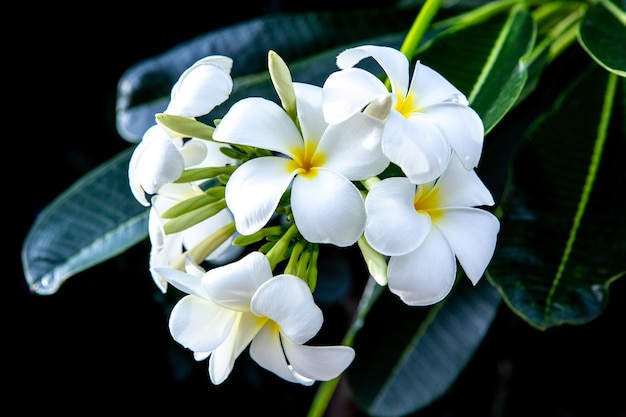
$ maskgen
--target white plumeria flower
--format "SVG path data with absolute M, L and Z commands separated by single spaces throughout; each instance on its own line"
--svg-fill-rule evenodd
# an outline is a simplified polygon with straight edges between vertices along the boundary
M 323 323 L 322 312 L 316 304 L 308 287 L 303 281 L 294 275 L 284 274 L 273 276 L 268 259 L 261 252 L 252 252 L 239 261 L 210 270 L 203 274 L 197 270 L 186 273 L 172 268 L 156 268 L 158 273 L 167 279 L 172 285 L 189 294 L 181 299 L 172 309 L 169 325 L 172 336 L 179 343 L 193 351 L 196 361 L 209 357 L 209 375 L 213 384 L 221 384 L 230 375 L 236 359 L 246 347 L 250 344 L 250 355 L 259 365 L 290 382 L 311 385 L 316 381 L 325 381 L 335 378 L 347 368 L 354 358 L 354 350 L 347 346 L 309 346 L 304 344 L 318 333 Z
M 295 223 L 303 237 L 312 243 L 329 243 L 344 247 L 355 243 L 363 231 L 365 220 L 364 202 L 360 192 L 352 182 L 378 175 L 390 164 L 381 151 L 380 143 L 383 126 L 381 119 L 362 113 L 357 114 L 339 124 L 329 126 L 323 119 L 322 106 L 322 88 L 294 82 L 299 129 L 282 108 L 272 101 L 261 98 L 247 98 L 235 103 L 217 126 L 213 136 L 216 141 L 252 146 L 275 151 L 277 155 L 251 159 L 237 168 L 230 178 L 226 187 L 226 201 L 235 218 L 237 229 L 242 235 L 249 235 L 261 229 L 270 220 L 284 192 L 291 186 L 291 207 Z
M 385 179 L 373 187 L 366 197 L 366 207 L 368 216 L 365 232 L 365 238 L 375 250 L 390 257 L 388 264 L 388 288 L 408 305 L 430 305 L 442 300 L 450 291 L 455 281 L 458 260 L 465 273 L 474 285 L 478 283 L 493 255 L 499 230 L 499 221 L 492 213 L 476 207 L 494 204 L 492 196 L 473 170 L 466 170 L 457 158 L 453 158 L 447 169 L 437 181 L 417 186 L 404 177 L 393 177 Z
M 329 124 L 338 123 L 360 111 L 368 104 L 381 96 L 392 95 L 393 104 L 386 123 L 382 141 L 383 151 L 390 161 L 399 166 L 411 181 L 417 184 L 431 181 L 440 176 L 448 164 L 453 150 L 461 160 L 466 169 L 476 168 L 481 155 L 484 136 L 484 126 L 478 114 L 469 107 L 466 97 L 453 85 L 434 70 L 418 62 L 409 84 L 409 61 L 403 53 L 393 48 L 380 46 L 367 45 L 348 49 L 337 55 L 337 65 L 341 70 L 330 75 L 324 84 L 324 114 Z M 380 79 L 364 69 L 353 67 L 367 57 L 375 58 L 386 74 L 391 86 L 391 93 Z
M 150 265 L 152 277 L 156 285 L 164 294 L 167 290 L 167 281 L 155 272 L 154 267 L 163 266 L 171 266 L 174 261 L 178 260 L 185 250 L 193 248 L 225 226 L 234 221 L 232 214 L 227 207 L 214 215 L 180 232 L 165 234 L 163 227 L 164 222 L 160 215 L 176 204 L 187 199 L 203 194 L 202 190 L 196 185 L 188 183 L 170 183 L 162 186 L 159 190 L 159 194 L 152 197 L 152 205 L 149 215 L 149 237 L 151 242 Z M 203 260 L 219 265 L 233 260 L 243 252 L 244 247 L 231 245 L 237 234 L 233 233 Z
M 129 183 L 134 196 L 144 206 L 151 204 L 145 194 L 154 194 L 162 184 L 169 183 L 179 178 L 185 168 L 199 164 L 207 154 L 214 154 L 211 150 L 204 149 L 211 143 L 195 138 L 185 139 L 179 134 L 157 124 L 148 129 L 134 151 L 129 164 Z M 208 56 L 196 62 L 184 72 L 172 88 L 171 99 L 165 113 L 185 117 L 197 117 L 205 115 L 227 99 L 232 90 L 233 84 L 230 74 L 232 59 L 222 56 Z

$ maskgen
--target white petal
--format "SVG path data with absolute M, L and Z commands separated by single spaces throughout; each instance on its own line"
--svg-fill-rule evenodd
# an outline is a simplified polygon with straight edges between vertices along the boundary
M 438 201 L 441 207 L 469 207 L 487 205 L 492 205 L 495 203 L 490 192 L 473 169 L 468 170 L 464 168 L 458 158 L 453 157 L 450 162 L 446 170 L 437 181 L 435 188 L 439 189 L 438 197 Z
M 477 166 L 482 152 L 484 135 L 484 127 L 482 121 L 476 112 L 469 107 L 460 104 L 452 103 L 442 103 L 422 109 L 440 128 L 444 133 L 449 143 L 459 157 L 466 169 L 471 169 Z
M 150 205 L 150 203 L 146 196 L 146 193 L 142 187 L 140 180 L 141 171 L 138 167 L 142 158 L 143 153 L 148 146 L 147 142 L 140 141 L 137 145 L 132 154 L 129 163 L 128 176 L 130 189 L 136 200 L 146 207 Z
M 217 65 L 218 66 L 228 73 L 230 73 L 233 65 L 233 61 L 231 57 L 220 55 L 211 55 L 202 58 L 195 62 L 187 71 L 189 71 L 195 67 L 200 65 L 209 64 Z
M 350 364 L 355 356 L 355 352 L 351 347 L 343 346 L 310 346 L 295 344 L 283 338 L 283 348 L 288 361 L 291 365 L 294 371 L 307 378 L 320 381 L 327 381 L 340 375 Z
M 188 294 L 206 299 L 207 295 L 201 284 L 201 278 L 173 268 L 165 266 L 156 266 L 151 268 L 152 272 L 157 274 L 165 279 L 176 288 Z
M 152 250 L 158 251 L 164 246 L 165 242 L 165 234 L 162 225 L 162 221 L 160 217 L 158 212 L 153 204 L 150 208 L 149 212 L 148 225 L 148 233 L 152 248 Z
M 156 193 L 160 185 L 171 182 L 179 178 L 184 169 L 184 161 L 180 152 L 163 129 L 158 126 L 153 126 L 146 133 L 141 142 L 135 150 L 129 164 L 129 176 L 131 184 L 138 184 L 146 193 L 151 194 Z
M 322 110 L 322 88 L 312 85 L 301 83 L 293 83 L 297 99 L 297 111 L 302 133 L 302 137 L 306 138 L 316 145 L 326 129 L 327 123 L 325 122 Z
M 209 355 L 213 352 L 193 352 L 193 356 L 196 361 L 201 361 L 209 357 Z
M 346 247 L 354 244 L 363 232 L 366 218 L 363 198 L 354 184 L 336 172 L 324 169 L 318 169 L 313 179 L 300 175 L 295 178 L 292 187 L 291 202 L 294 220 L 300 232 L 305 239 L 313 243 L 327 243 L 342 247 Z
M 237 231 L 243 235 L 248 235 L 256 232 L 266 225 L 274 213 L 283 194 L 289 186 L 296 172 L 289 172 L 289 159 L 278 157 L 260 157 L 246 162 L 236 169 L 229 179 L 225 192 L 226 202 L 235 219 Z
M 239 314 L 231 332 L 224 342 L 213 351 L 209 363 L 209 373 L 211 380 L 214 384 L 221 384 L 229 375 L 233 368 L 235 360 L 250 343 L 260 329 L 263 323 L 256 317 L 250 314 Z
M 380 64 L 387 76 L 391 84 L 393 93 L 404 96 L 407 92 L 409 87 L 409 64 L 408 60 L 404 54 L 398 50 L 390 47 L 368 45 L 364 45 L 343 51 L 337 58 L 337 65 L 341 68 L 351 67 L 363 59 L 371 56 Z
M 323 111 L 326 121 L 331 124 L 339 123 L 359 112 L 369 103 L 381 96 L 391 95 L 380 79 L 365 70 L 357 68 L 351 68 L 332 73 L 326 80 L 323 86 Z
M 175 204 L 179 202 L 195 196 L 201 195 L 203 192 L 199 187 L 190 183 L 165 183 L 159 189 L 159 194 L 153 198 L 152 203 L 158 210 L 159 214 L 164 212 Z
M 205 115 L 227 99 L 232 91 L 233 83 L 229 73 L 221 66 L 209 61 L 202 61 L 194 65 L 184 72 L 172 89 L 171 100 L 165 113 L 186 117 L 197 117 Z
M 196 139 L 192 138 L 184 143 L 184 144 L 179 150 L 185 162 L 185 167 L 192 167 L 199 164 L 206 158 L 207 154 L 207 148 L 206 144 L 210 142 L 204 140 Z
M 396 111 L 391 110 L 383 135 L 382 146 L 383 151 L 388 158 L 402 169 L 404 173 L 413 183 L 420 184 L 432 181 L 440 175 L 449 163 L 451 152 L 450 146 L 441 130 L 432 120 L 421 114 L 412 115 L 411 119 L 406 119 Z
M 209 270 L 202 279 L 202 284 L 207 295 L 210 299 L 224 307 L 235 310 L 245 312 L 249 312 L 251 299 L 259 287 L 266 281 L 272 278 L 272 271 L 268 260 L 261 252 L 251 252 L 243 258 L 235 262 Z
M 422 108 L 445 101 L 453 101 L 462 104 L 467 104 L 467 100 L 462 93 L 440 74 L 431 68 L 418 62 L 415 67 L 411 82 L 410 91 L 416 96 L 419 107 Z
M 251 343 L 249 352 L 252 359 L 262 367 L 272 372 L 287 381 L 297 383 L 302 383 L 293 374 L 290 369 L 283 352 L 277 327 L 272 325 L 265 325 Z
M 170 316 L 169 327 L 173 338 L 183 346 L 194 351 L 207 352 L 217 348 L 226 338 L 232 329 L 238 313 L 222 308 L 216 304 L 195 296 L 189 295 L 182 298 L 173 308 Z
M 154 125 L 146 131 L 141 142 L 137 145 L 130 159 L 128 173 L 131 190 L 136 199 L 144 205 L 149 206 L 145 193 L 151 194 L 155 193 L 161 184 L 173 181 L 181 175 L 184 169 L 184 161 L 178 150 L 164 130 L 157 125 Z
M 234 348 L 235 336 L 234 338 L 235 332 L 231 332 L 230 336 L 219 346 L 214 351 L 210 352 L 209 365 L 209 376 L 212 383 L 218 385 L 224 382 L 228 377 L 232 371 L 235 361 L 238 357 L 235 353 Z M 198 356 L 195 360 L 201 360 L 202 356 Z
M 316 154 L 324 154 L 324 167 L 340 173 L 348 179 L 353 181 L 365 179 L 380 174 L 389 164 L 388 158 L 383 154 L 381 144 L 384 125 L 382 121 L 373 117 L 359 113 L 341 123 L 329 126 L 321 139 Z
M 494 215 L 484 210 L 473 208 L 454 208 L 446 209 L 444 214 L 437 221 L 437 225 L 447 240 L 466 274 L 474 285 L 480 280 L 494 253 L 499 229 L 499 221 Z
M 379 182 L 368 194 L 365 200 L 367 217 L 365 229 L 365 237 L 369 244 L 381 254 L 394 256 L 401 255 L 411 252 L 421 244 L 429 232 L 431 227 L 430 215 L 418 213 L 415 209 L 414 201 L 416 186 L 404 177 L 392 177 Z
M 251 303 L 251 311 L 258 316 L 268 317 L 278 325 L 282 333 L 296 343 L 304 343 L 316 335 L 323 323 L 323 318 L 321 310 L 315 303 L 309 287 L 298 277 L 292 275 L 280 274 L 262 284 L 253 297 Z
M 446 297 L 454 285 L 456 273 L 456 260 L 452 251 L 442 234 L 433 226 L 431 232 L 422 244 L 415 251 L 405 255 L 393 257 L 389 260 L 388 275 L 388 286 L 390 291 L 400 297 L 407 305 L 416 306 L 427 306 L 438 302 Z
M 169 266 L 172 261 L 180 256 L 183 252 L 182 237 L 181 233 L 165 234 L 162 226 L 162 222 L 153 203 L 150 209 L 149 216 L 148 231 L 151 247 L 149 259 L 150 271 L 153 280 L 159 289 L 164 293 L 167 291 L 168 281 L 152 268 L 156 267 L 162 267 Z M 152 202 L 156 201 L 154 196 Z
M 294 148 L 299 149 L 303 147 L 304 142 L 300 133 L 293 122 L 282 108 L 272 101 L 257 97 L 249 97 L 236 102 L 217 125 L 213 135 L 215 141 L 252 146 L 291 155 Z

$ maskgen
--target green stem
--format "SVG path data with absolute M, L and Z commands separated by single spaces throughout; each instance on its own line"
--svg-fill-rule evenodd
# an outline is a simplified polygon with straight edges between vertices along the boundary
M 442 0 L 426 0 L 425 4 L 421 8 L 400 49 L 407 57 L 410 62 L 415 55 L 422 39 L 431 22 L 444 1 Z
M 354 319 L 341 344 L 348 346 L 352 346 L 356 335 L 363 325 L 366 317 L 369 311 L 381 294 L 384 287 L 379 286 L 371 276 L 367 282 L 355 314 Z M 313 400 L 307 417 L 321 417 L 323 416 L 334 393 L 341 376 L 331 380 L 322 382 L 319 387 Z
M 298 230 L 294 222 L 290 227 L 285 233 L 267 253 L 266 256 L 270 262 L 271 269 L 274 270 L 277 264 L 286 258 L 286 253 L 292 238 L 295 236 Z

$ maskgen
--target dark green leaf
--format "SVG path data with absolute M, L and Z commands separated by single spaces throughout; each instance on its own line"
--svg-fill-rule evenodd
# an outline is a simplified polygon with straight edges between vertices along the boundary
M 583 47 L 595 61 L 606 69 L 622 77 L 626 77 L 626 14 L 623 3 L 621 7 L 607 0 L 590 3 L 579 27 L 578 35 L 580 43 Z
M 386 290 L 368 315 L 365 325 L 354 341 L 358 354 L 346 374 L 354 399 L 371 416 L 403 416 L 419 410 L 438 398 L 451 386 L 473 355 L 489 328 L 502 300 L 496 289 L 483 279 L 475 288 L 464 278 L 453 290 L 447 299 L 432 307 L 408 307 Z
M 495 284 L 499 286 L 508 305 L 535 328 L 544 329 L 565 323 L 580 324 L 595 319 L 606 305 L 609 283 L 626 272 L 626 224 L 623 218 L 626 208 L 623 192 L 626 186 L 626 172 L 623 168 L 623 156 L 626 151 L 625 132 L 625 80 L 594 66 L 583 74 L 561 95 L 553 111 L 548 114 L 531 130 L 514 163 L 510 187 L 507 191 L 501 207 L 503 213 L 498 246 L 490 269 Z
M 30 230 L 23 244 L 22 259 L 25 277 L 32 291 L 38 294 L 47 295 L 55 293 L 66 279 L 120 253 L 147 237 L 147 227 L 148 209 L 137 202 L 130 190 L 128 182 L 128 165 L 133 148 L 129 148 L 83 177 L 58 197 L 40 213 Z

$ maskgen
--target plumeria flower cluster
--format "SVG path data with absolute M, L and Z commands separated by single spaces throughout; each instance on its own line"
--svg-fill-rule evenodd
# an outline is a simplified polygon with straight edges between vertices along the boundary
M 465 96 L 436 71 L 417 61 L 411 78 L 409 61 L 401 51 L 385 46 L 365 45 L 345 50 L 337 56 L 337 68 L 321 86 L 293 81 L 287 65 L 273 50 L 268 53 L 269 73 L 279 100 L 251 96 L 235 102 L 213 126 L 197 120 L 227 100 L 233 88 L 230 57 L 212 56 L 201 59 L 184 72 L 172 89 L 170 102 L 136 148 L 129 165 L 129 183 L 138 202 L 150 207 L 150 270 L 157 286 L 165 293 L 170 284 L 185 294 L 171 311 L 169 326 L 173 339 L 192 351 L 196 360 L 208 359 L 210 381 L 218 385 L 227 379 L 237 358 L 247 347 L 256 363 L 287 381 L 307 385 L 336 378 L 349 366 L 356 354 L 351 346 L 322 346 L 308 345 L 323 326 L 323 315 L 314 298 L 320 245 L 358 246 L 373 278 L 410 306 L 429 306 L 447 297 L 457 278 L 457 261 L 473 285 L 480 280 L 494 253 L 499 226 L 497 218 L 481 206 L 494 205 L 493 197 L 475 172 L 482 152 L 484 131 L 480 117 L 472 110 Z M 387 82 L 357 65 L 367 58 L 378 63 Z

